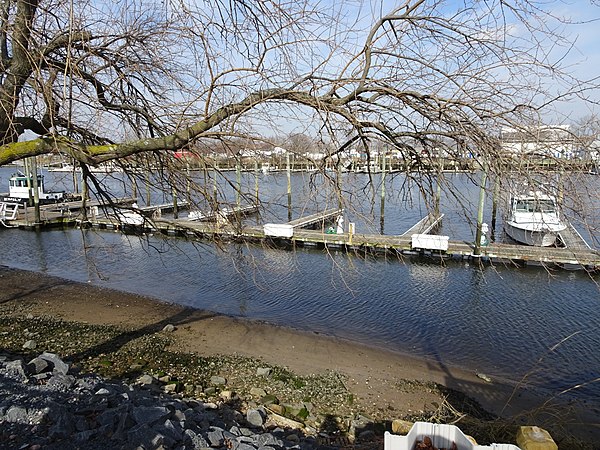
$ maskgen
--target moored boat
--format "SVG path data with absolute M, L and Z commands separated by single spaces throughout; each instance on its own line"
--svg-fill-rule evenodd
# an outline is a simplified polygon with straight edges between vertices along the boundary
M 34 180 L 33 176 L 29 176 L 29 177 L 21 172 L 11 175 L 9 182 L 9 191 L 8 196 L 3 197 L 3 202 L 25 203 L 29 203 L 30 199 L 34 199 Z M 40 204 L 61 202 L 65 199 L 65 192 L 45 192 L 44 179 L 43 175 L 37 174 L 37 184 L 38 196 Z
M 504 228 L 507 235 L 516 241 L 527 245 L 547 247 L 555 244 L 559 233 L 567 228 L 566 223 L 561 220 L 555 196 L 536 191 L 514 196 L 510 199 L 510 212 L 504 223 Z

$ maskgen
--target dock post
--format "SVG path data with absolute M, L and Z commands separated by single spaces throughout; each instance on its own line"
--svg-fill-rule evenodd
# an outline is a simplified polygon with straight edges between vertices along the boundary
M 497 173 L 494 179 L 494 185 L 492 201 L 492 206 L 491 229 L 491 240 L 495 240 L 496 221 L 497 213 L 498 199 L 500 187 L 500 181 Z
M 386 158 L 384 153 L 382 160 L 381 184 L 381 189 L 380 196 L 381 194 L 380 205 L 380 230 L 381 234 L 384 234 L 385 210 L 385 206 L 386 188 L 385 184 L 386 180 Z
M 186 159 L 186 199 L 188 203 L 188 205 L 191 204 L 191 187 L 190 168 L 190 164 L 189 159 Z
M 436 217 L 438 217 L 440 213 L 441 191 L 442 173 L 443 167 L 438 166 L 438 170 L 436 180 L 436 190 L 435 201 L 434 210 Z
M 34 212 L 34 218 L 35 224 L 40 224 L 41 220 L 40 209 L 39 188 L 37 168 L 37 159 L 35 156 L 31 158 L 31 171 L 33 174 L 33 190 Z
M 218 169 L 215 165 L 215 167 L 213 167 L 213 204 L 215 205 L 215 209 L 216 209 L 216 205 L 218 205 L 218 184 L 217 179 L 218 173 Z
M 255 202 L 258 206 L 259 200 L 259 176 L 258 161 L 259 160 L 255 159 L 254 164 L 255 185 Z
M 338 153 L 337 163 L 336 178 L 337 191 L 338 201 L 338 209 L 343 209 L 342 183 L 342 166 L 341 157 Z
M 131 178 L 132 196 L 137 202 L 138 192 L 137 181 L 135 177 L 135 174 L 133 174 Z
M 239 209 L 241 205 L 241 164 L 240 157 L 239 154 L 236 158 L 236 205 Z
M 481 252 L 482 224 L 483 224 L 483 213 L 485 198 L 486 189 L 485 187 L 487 179 L 487 166 L 485 163 L 482 168 L 481 183 L 480 187 L 479 200 L 477 222 L 477 227 L 475 241 L 474 255 L 479 256 Z
M 149 167 L 148 170 L 144 172 L 145 179 L 146 193 L 146 206 L 150 206 L 151 202 L 150 180 L 149 175 Z
M 87 208 L 87 202 L 89 195 L 89 189 L 86 172 L 82 168 L 82 196 L 81 217 L 82 223 L 88 221 Z
M 177 192 L 175 188 L 173 186 L 172 190 L 173 204 L 173 217 L 174 219 L 178 219 L 178 207 Z
M 287 190 L 288 212 L 288 221 L 292 221 L 292 196 L 291 177 L 290 154 L 287 150 L 286 153 L 286 160 L 287 182 Z

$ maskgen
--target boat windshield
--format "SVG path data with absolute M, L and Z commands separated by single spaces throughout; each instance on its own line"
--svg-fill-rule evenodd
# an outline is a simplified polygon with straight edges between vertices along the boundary
M 555 213 L 555 205 L 553 201 L 548 199 L 542 200 L 526 199 L 528 200 L 516 200 L 515 207 L 516 212 L 542 213 Z

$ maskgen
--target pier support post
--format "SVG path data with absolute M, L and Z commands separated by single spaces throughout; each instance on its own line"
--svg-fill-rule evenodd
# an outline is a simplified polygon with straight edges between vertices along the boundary
M 178 219 L 178 205 L 177 192 L 175 188 L 172 188 L 173 208 L 173 217 L 174 219 Z
M 37 168 L 37 159 L 35 156 L 31 158 L 31 167 L 33 186 L 33 191 L 34 213 L 34 220 L 35 224 L 40 224 L 41 220 L 40 208 L 39 189 L 38 177 Z
M 255 186 L 255 202 L 257 206 L 259 203 L 259 175 L 258 160 L 254 160 L 254 166 Z
M 494 185 L 492 201 L 492 207 L 491 230 L 491 240 L 495 240 L 496 223 L 498 200 L 500 185 L 500 180 L 498 174 L 494 178 Z
M 241 207 L 241 163 L 239 155 L 236 159 L 236 205 L 238 209 Z
M 287 182 L 287 191 L 288 213 L 288 221 L 292 221 L 292 197 L 291 176 L 290 153 L 286 151 L 286 160 Z
M 381 187 L 380 194 L 381 195 L 380 202 L 380 230 L 381 234 L 384 234 L 385 212 L 385 206 L 386 188 L 385 184 L 386 180 L 386 159 L 385 154 L 382 157 Z
M 485 164 L 482 168 L 482 172 L 480 189 L 479 198 L 478 213 L 477 218 L 477 227 L 475 241 L 474 255 L 479 256 L 481 252 L 482 224 L 483 224 L 483 212 L 485 200 L 487 176 L 487 167 Z

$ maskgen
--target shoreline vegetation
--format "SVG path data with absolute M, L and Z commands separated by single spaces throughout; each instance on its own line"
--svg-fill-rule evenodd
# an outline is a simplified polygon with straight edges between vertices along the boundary
M 455 424 L 483 445 L 491 443 L 514 443 L 519 425 L 535 425 L 547 429 L 561 448 L 596 449 L 600 433 L 598 426 L 600 411 L 581 410 L 575 405 L 567 405 L 533 395 L 523 386 L 500 382 L 485 375 L 445 365 L 443 361 L 424 360 L 327 336 L 201 311 L 140 296 L 32 272 L 0 266 L 0 353 L 22 356 L 27 361 L 41 352 L 55 353 L 82 373 L 96 373 L 107 378 L 131 381 L 150 375 L 160 381 L 171 393 L 216 402 L 236 397 L 242 410 L 260 405 L 267 406 L 273 413 L 303 424 L 309 432 L 341 438 L 342 446 L 358 438 L 354 433 L 357 422 L 369 424 L 371 443 L 366 447 L 383 448 L 383 431 L 407 426 L 406 422 L 423 421 Z

